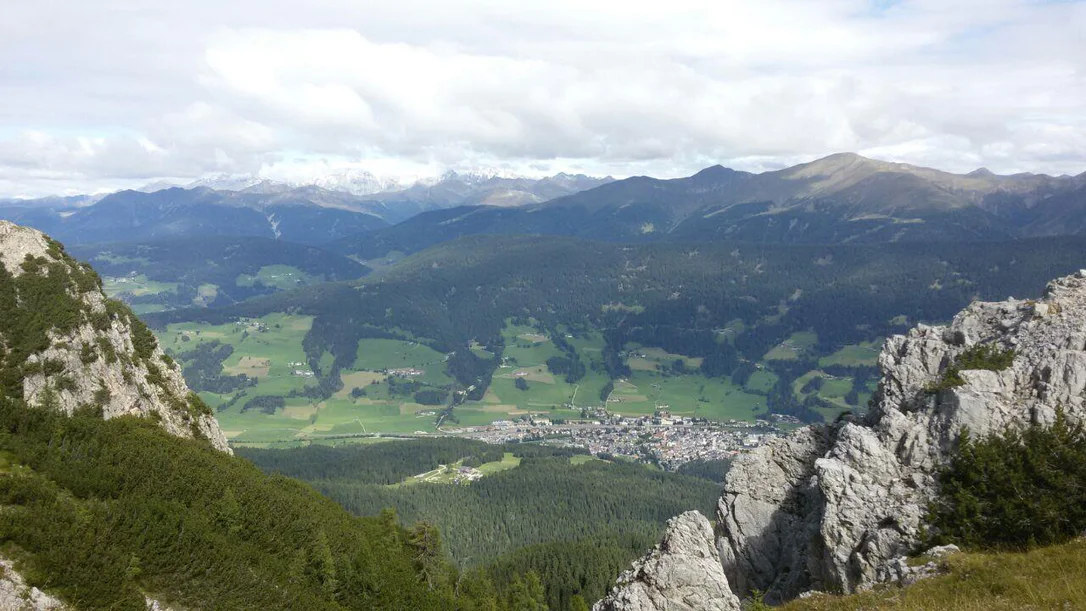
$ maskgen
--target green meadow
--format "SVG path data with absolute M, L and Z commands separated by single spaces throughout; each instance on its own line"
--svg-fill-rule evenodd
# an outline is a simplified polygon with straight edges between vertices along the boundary
M 256 379 L 256 385 L 230 393 L 201 392 L 234 444 L 275 445 L 311 442 L 328 442 L 377 434 L 435 434 L 437 415 L 445 406 L 417 404 L 414 392 L 430 389 L 448 392 L 457 387 L 446 369 L 446 355 L 418 341 L 367 338 L 359 341 L 354 362 L 340 373 L 342 388 L 324 400 L 306 389 L 317 384 L 301 345 L 313 322 L 309 316 L 277 314 L 220 325 L 192 323 L 174 324 L 157 333 L 163 348 L 178 356 L 203 343 L 215 341 L 232 346 L 234 352 L 223 362 L 222 375 L 245 375 Z M 601 392 L 610 381 L 602 364 L 603 337 L 596 331 L 573 336 L 564 329 L 544 331 L 534 326 L 506 324 L 502 359 L 483 398 L 457 406 L 445 427 L 477 426 L 530 414 L 553 419 L 580 419 L 583 410 L 602 406 Z M 765 395 L 777 382 L 777 375 L 763 369 L 752 374 L 744 387 L 735 385 L 728 377 L 708 378 L 697 372 L 702 360 L 632 343 L 625 347 L 631 376 L 615 382 L 606 404 L 608 411 L 628 416 L 649 415 L 662 408 L 673 414 L 717 420 L 750 420 L 765 414 Z M 849 378 L 836 379 L 818 370 L 798 378 L 793 389 L 802 400 L 801 387 L 815 374 L 826 378 L 817 393 L 834 407 L 819 409 L 828 420 L 849 407 L 843 399 L 852 386 Z M 585 367 L 585 377 L 571 383 L 547 369 L 547 359 L 568 356 L 547 333 L 561 333 Z M 835 364 L 867 364 L 877 352 L 877 344 L 847 346 L 824 360 L 827 366 Z M 767 354 L 781 358 L 808 350 L 818 340 L 813 334 L 798 333 Z M 249 401 L 266 396 L 284 397 L 285 406 L 270 413 L 245 406 Z M 494 356 L 485 346 L 473 343 L 469 348 L 485 359 Z M 331 355 L 324 354 L 317 365 L 322 372 L 331 368 Z M 862 406 L 870 396 L 869 392 L 859 395 Z

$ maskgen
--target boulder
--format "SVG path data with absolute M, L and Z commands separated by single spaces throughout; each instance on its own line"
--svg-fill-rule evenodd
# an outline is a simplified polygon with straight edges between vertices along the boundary
M 691 511 L 669 520 L 666 532 L 660 544 L 619 577 L 616 585 L 608 596 L 594 605 L 593 611 L 739 611 L 739 599 L 731 591 L 715 546 L 712 526 L 702 513 Z

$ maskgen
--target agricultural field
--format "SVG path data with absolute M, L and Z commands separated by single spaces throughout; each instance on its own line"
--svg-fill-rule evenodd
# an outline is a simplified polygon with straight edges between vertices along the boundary
M 873 366 L 877 364 L 877 359 L 884 342 L 878 341 L 876 342 L 867 342 L 845 346 L 831 355 L 819 359 L 819 367 L 825 367 L 833 365 L 852 366 Z
M 121 277 L 109 277 L 103 278 L 103 290 L 109 298 L 123 299 L 125 297 L 136 297 L 166 293 L 173 293 L 177 291 L 177 283 L 151 281 L 144 275 L 140 275 Z
M 348 436 L 382 434 L 421 435 L 436 434 L 435 421 L 447 403 L 431 406 L 418 402 L 436 400 L 416 393 L 429 390 L 447 401 L 456 381 L 446 372 L 446 355 L 417 341 L 367 338 L 359 341 L 354 362 L 340 374 L 343 387 L 324 400 L 312 388 L 318 383 L 301 345 L 313 322 L 306 316 L 277 314 L 220 325 L 194 323 L 172 324 L 158 334 L 162 347 L 186 364 L 184 355 L 206 342 L 221 342 L 234 350 L 222 363 L 221 376 L 245 375 L 256 384 L 225 393 L 205 392 L 199 393 L 214 410 L 227 436 L 236 444 L 270 445 L 341 440 Z M 446 426 L 478 426 L 531 414 L 553 419 L 574 420 L 582 417 L 582 410 L 602 406 L 601 393 L 610 380 L 602 368 L 603 337 L 596 332 L 573 334 L 508 323 L 505 329 L 502 361 L 482 399 L 457 406 Z M 750 420 L 766 413 L 766 394 L 777 382 L 777 376 L 765 369 L 754 372 L 742 388 L 726 377 L 708 378 L 697 372 L 702 360 L 652 347 L 630 344 L 625 347 L 631 376 L 615 382 L 606 404 L 610 412 L 629 416 L 648 415 L 665 408 L 673 414 L 717 420 Z M 799 399 L 803 385 L 816 374 L 825 378 L 817 394 L 835 407 L 819 409 L 828 420 L 849 407 L 843 399 L 852 386 L 850 378 L 835 379 L 818 370 L 795 380 L 794 388 Z M 571 384 L 548 368 L 547 359 L 570 357 L 560 345 L 568 345 L 584 367 L 584 376 Z M 864 362 L 878 345 L 847 346 L 829 358 L 831 363 Z M 813 334 L 795 334 L 788 342 L 801 351 L 814 344 Z M 329 371 L 333 357 L 326 352 L 316 365 L 319 371 Z M 493 356 L 486 346 L 474 344 L 469 347 L 480 356 Z M 870 392 L 859 395 L 863 406 Z M 557 340 L 547 333 L 563 333 Z
M 766 353 L 763 358 L 767 361 L 774 360 L 796 360 L 809 354 L 811 350 L 818 342 L 818 337 L 816 333 L 812 332 L 798 332 L 792 334 L 789 338 Z
M 717 420 L 751 420 L 757 412 L 765 410 L 765 397 L 747 392 L 724 378 L 709 378 L 699 375 L 667 375 L 655 372 L 635 371 L 630 378 L 616 381 L 614 390 L 608 398 L 607 407 L 610 412 L 626 415 L 652 415 L 656 409 L 664 409 L 677 416 L 702 417 Z
M 311 276 L 295 267 L 286 265 L 268 265 L 260 268 L 256 275 L 241 274 L 237 277 L 236 285 L 240 287 L 251 287 L 258 283 L 281 290 L 288 290 L 322 281 Z

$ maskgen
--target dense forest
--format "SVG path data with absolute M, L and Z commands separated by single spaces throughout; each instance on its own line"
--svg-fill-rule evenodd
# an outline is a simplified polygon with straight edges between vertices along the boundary
M 390 506 L 408 523 L 421 521 L 437 525 L 454 561 L 465 569 L 484 570 L 501 589 L 518 576 L 532 571 L 541 577 L 549 603 L 556 609 L 567 609 L 577 594 L 590 601 L 600 598 L 625 566 L 657 542 L 667 519 L 692 508 L 712 516 L 720 486 L 708 480 L 657 471 L 640 465 L 594 460 L 574 465 L 569 458 L 584 452 L 529 444 L 490 445 L 459 439 L 434 439 L 336 447 L 317 446 L 288 450 L 239 449 L 240 453 L 265 470 L 301 478 L 357 515 L 377 515 Z M 405 478 L 463 459 L 466 466 L 498 461 L 506 451 L 522 458 L 518 467 L 489 475 L 468 485 L 438 484 L 399 485 Z
M 249 283 L 239 282 L 239 277 L 257 275 L 261 268 L 277 265 L 290 266 L 317 280 L 335 281 L 357 279 L 369 272 L 368 268 L 350 259 L 315 247 L 265 238 L 249 237 L 211 237 L 171 239 L 137 243 L 116 243 L 100 245 L 76 245 L 69 249 L 76 257 L 91 262 L 98 273 L 104 276 L 121 277 L 141 275 L 153 281 L 178 285 L 175 290 L 125 297 L 130 304 L 153 304 L 170 308 L 191 306 L 201 286 L 215 285 L 216 289 L 212 305 L 226 305 L 236 303 L 252 297 L 277 292 L 281 287 L 265 285 L 258 277 Z
M 500 357 L 503 347 L 501 330 L 509 319 L 534 320 L 543 328 L 600 329 L 607 341 L 601 360 L 612 379 L 629 375 L 620 353 L 628 341 L 702 358 L 702 375 L 742 377 L 772 348 L 799 331 L 815 331 L 818 339 L 806 359 L 828 354 L 845 345 L 882 338 L 920 321 L 943 322 L 972 300 L 1038 295 L 1048 279 L 1077 270 L 1086 238 L 1075 237 L 988 243 L 890 244 L 875 246 L 793 246 L 738 244 L 656 244 L 626 245 L 526 236 L 476 236 L 443 244 L 408 258 L 379 276 L 356 283 L 329 283 L 255 299 L 229 308 L 161 313 L 147 317 L 153 325 L 192 320 L 219 322 L 285 310 L 317 317 L 304 345 L 312 363 L 330 351 L 336 363 L 322 372 L 324 393 L 337 389 L 338 372 L 354 361 L 359 338 L 394 337 L 420 341 L 452 356 L 447 367 L 462 388 L 475 387 L 466 399 L 482 397 L 499 360 L 480 357 L 468 347 L 473 340 Z M 770 410 L 812 419 L 815 414 L 792 395 L 791 382 L 817 365 L 802 359 L 768 363 L 780 380 L 767 399 Z M 552 365 L 564 375 L 576 375 L 576 364 L 555 361 Z M 872 371 L 856 371 L 849 374 L 870 377 Z
M 271 609 L 505 609 L 506 601 L 485 573 L 461 574 L 446 561 L 436 530 L 425 524 L 404 529 L 391 512 L 358 519 L 305 485 L 285 477 L 264 475 L 246 461 L 213 450 L 203 442 L 172 437 L 149 420 L 126 417 L 104 420 L 90 409 L 69 417 L 0 397 L 0 543 L 16 558 L 30 584 L 50 590 L 86 609 L 145 609 L 144 592 L 186 608 Z

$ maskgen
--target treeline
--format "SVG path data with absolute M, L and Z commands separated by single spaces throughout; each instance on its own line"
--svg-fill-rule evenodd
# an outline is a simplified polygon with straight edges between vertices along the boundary
M 170 355 L 184 364 L 182 372 L 186 382 L 191 389 L 198 392 L 210 392 L 228 394 L 257 384 L 257 379 L 241 374 L 226 377 L 222 372 L 224 361 L 232 355 L 234 350 L 233 346 L 215 340 L 199 343 L 192 349 Z

